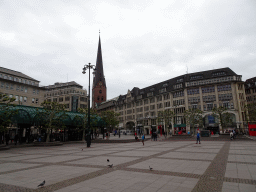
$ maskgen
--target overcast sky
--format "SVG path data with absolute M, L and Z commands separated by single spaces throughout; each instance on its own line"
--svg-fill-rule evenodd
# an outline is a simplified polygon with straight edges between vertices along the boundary
M 140 0 L 108 0 L 104 1 L 92 0 L 52 0 L 48 1 L 40 0 L 0 0 L 0 66 L 21 72 L 40 81 L 40 85 L 48 85 L 57 82 L 75 81 L 88 89 L 88 73 L 82 74 L 83 65 L 89 63 L 95 64 L 100 30 L 102 49 L 104 72 L 107 85 L 107 100 L 122 94 L 126 94 L 128 89 L 135 87 L 143 88 L 186 73 L 188 68 L 188 73 L 225 67 L 229 67 L 245 80 L 256 76 L 256 0 Z

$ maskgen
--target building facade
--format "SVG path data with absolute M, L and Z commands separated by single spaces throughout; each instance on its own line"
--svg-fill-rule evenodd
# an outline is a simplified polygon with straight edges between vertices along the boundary
M 82 86 L 77 83 L 73 81 L 65 83 L 58 83 L 58 82 L 53 85 L 45 86 L 44 100 L 51 102 L 57 102 L 64 105 L 66 110 L 69 111 L 77 112 L 78 107 L 79 108 L 87 108 L 88 106 L 88 99 L 87 92 Z
M 245 108 L 246 103 L 244 83 L 241 78 L 241 75 L 238 75 L 229 68 L 218 69 L 182 75 L 154 85 L 141 89 L 135 87 L 125 95 L 120 95 L 115 104 L 115 112 L 119 113 L 120 128 L 136 127 L 140 131 L 149 134 L 152 129 L 164 128 L 166 132 L 168 128 L 173 130 L 171 131 L 182 130 L 185 132 L 190 131 L 190 126 L 185 124 L 184 111 L 190 109 L 199 109 L 203 111 L 204 123 L 204 128 L 212 130 L 215 132 L 223 131 L 220 125 L 216 125 L 212 112 L 212 108 L 222 106 L 228 109 L 227 112 L 231 113 L 233 123 L 231 128 L 241 128 L 245 125 L 243 123 L 245 120 Z M 164 125 L 156 121 L 158 112 L 165 110 L 172 110 L 175 114 L 174 121 L 169 125 Z
M 245 89 L 247 104 L 249 104 L 256 103 L 256 77 L 248 79 L 245 82 Z
M 107 99 L 107 89 L 106 84 L 103 67 L 102 53 L 101 48 L 101 43 L 100 38 L 99 36 L 99 41 L 98 48 L 96 66 L 96 70 L 94 73 L 93 81 L 92 94 L 92 108 L 97 108 L 101 103 L 106 101 Z
M 256 104 L 256 77 L 248 79 L 245 82 L 245 89 L 246 97 L 248 108 L 248 119 L 251 124 L 256 124 L 255 108 Z
M 1 67 L 0 68 L 0 93 L 5 94 L 7 94 L 9 97 L 17 99 L 13 102 L 13 104 L 29 106 L 39 107 L 40 105 L 44 100 L 44 93 L 45 89 L 44 88 L 39 86 L 39 81 L 20 72 L 5 68 Z

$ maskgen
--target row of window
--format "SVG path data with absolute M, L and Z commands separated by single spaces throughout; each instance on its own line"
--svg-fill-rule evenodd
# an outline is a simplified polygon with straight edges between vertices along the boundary
M 232 93 L 228 93 L 226 94 L 219 94 L 219 101 L 225 101 L 232 100 L 233 98 Z M 207 96 L 203 96 L 203 102 L 211 102 L 216 101 L 216 95 L 205 95 Z M 200 97 L 189 97 L 188 99 L 188 103 L 199 103 L 200 101 Z M 173 103 L 174 106 L 183 105 L 185 104 L 185 100 L 183 99 L 179 99 L 181 100 L 174 100 Z M 136 101 L 136 106 L 141 106 L 143 105 L 143 101 L 138 101 L 137 103 Z M 155 102 L 155 98 L 151 98 L 150 101 L 150 103 L 154 103 Z M 128 105 L 127 103 L 127 108 L 131 108 L 132 106 L 132 104 L 130 102 Z M 157 101 L 161 101 L 162 99 L 162 97 L 157 97 Z M 144 100 L 144 104 L 148 104 L 148 100 Z M 123 106 L 119 106 L 119 110 L 122 110 L 123 108 Z M 152 106 L 154 106 L 155 105 L 151 105 L 150 108 L 150 110 L 153 110 Z M 167 103 L 166 105 L 164 104 L 165 107 L 169 107 L 169 105 Z M 193 88 L 191 92 L 197 92 Z M 161 108 L 163 107 L 161 103 L 160 106 L 158 108 L 160 107 Z
M 217 88 L 218 92 L 225 91 L 230 91 L 231 89 L 231 84 L 226 84 L 228 85 L 218 85 Z M 201 87 L 202 93 L 208 93 L 215 92 L 215 87 L 213 86 L 209 86 L 211 87 Z M 190 95 L 199 94 L 199 88 L 194 88 L 196 89 L 189 89 L 187 90 L 187 94 Z M 182 97 L 184 96 L 184 91 L 178 91 L 173 94 L 173 98 Z M 164 95 L 164 100 L 169 99 L 170 97 L 169 93 Z M 153 92 L 150 92 L 146 94 L 148 97 L 153 96 Z M 160 97 L 157 97 L 157 101 L 161 101 L 162 96 L 158 96 Z M 137 96 L 137 99 L 142 99 L 142 95 L 138 95 L 140 96 Z M 148 101 L 147 100 L 143 103 L 146 104 L 147 104 Z M 129 102 L 131 101 L 129 97 Z M 161 89 L 160 92 L 162 93 Z M 165 87 L 164 89 L 166 89 Z M 165 92 L 164 90 L 163 92 Z
M 211 87 L 205 87 L 201 88 L 203 94 L 204 93 L 208 93 L 215 92 L 215 87 L 213 86 Z
M 206 95 L 208 96 L 203 96 L 203 102 L 207 102 L 216 101 L 216 96 L 214 95 Z
M 211 79 L 196 81 L 190 82 L 186 82 L 186 87 L 192 86 L 196 86 L 208 84 L 223 82 L 234 80 L 234 77 L 232 76 L 228 76 L 230 77 L 224 77 Z M 237 77 L 236 80 L 241 81 L 241 78 L 239 77 Z
M 205 111 L 209 111 L 213 110 L 214 106 L 216 109 L 217 105 L 218 104 L 208 103 L 207 104 L 203 106 L 203 110 Z M 232 103 L 228 102 L 224 102 L 219 104 L 220 107 L 224 107 L 228 109 L 233 109 L 234 107 L 233 103 L 231 102 Z M 201 105 L 193 104 L 194 105 L 190 105 L 189 108 L 190 109 L 200 109 L 201 111 Z
M 163 93 L 167 91 L 167 89 L 165 88 L 163 88 L 159 90 L 159 93 Z
M 230 91 L 231 89 L 231 85 L 229 84 L 225 85 L 218 85 L 217 88 L 218 92 L 223 91 Z
M 26 84 L 31 85 L 38 85 L 38 83 L 30 80 L 20 78 L 9 75 L 4 74 L 0 73 L 0 78 L 1 78 L 17 82 Z
M 15 89 L 15 85 L 11 83 L 9 83 L 1 82 L 1 87 L 2 89 L 13 90 Z M 24 86 L 16 85 L 16 91 L 19 91 L 27 93 L 28 91 L 28 87 Z M 32 89 L 32 93 L 35 94 L 39 94 L 40 92 L 40 91 L 36 89 Z
M 176 92 L 173 94 L 173 98 L 182 97 L 184 96 L 184 91 L 178 91 L 180 92 Z
M 200 101 L 200 97 L 189 97 L 188 99 L 188 103 L 199 103 Z
M 174 85 L 173 86 L 174 89 L 179 89 L 183 87 L 182 84 L 182 83 Z
M 50 93 L 45 94 L 44 97 L 50 96 L 54 96 L 66 94 L 75 93 L 80 93 L 81 95 L 85 95 L 85 92 L 80 91 L 76 90 L 78 91 L 74 90 L 65 90 L 63 91 L 62 91 Z
M 185 105 L 183 104 L 185 104 L 185 100 L 183 99 L 179 99 L 181 100 L 174 100 L 173 102 L 173 106 Z
M 21 102 L 27 103 L 28 101 L 26 96 L 23 96 L 15 95 L 15 99 L 16 102 L 20 102 L 21 105 L 23 103 Z M 37 98 L 32 98 L 31 101 L 31 103 L 35 103 L 38 104 L 39 103 L 39 99 Z M 11 93 L 9 96 L 11 98 L 13 98 L 14 97 Z
M 232 100 L 233 99 L 232 94 L 233 93 L 229 93 L 225 94 L 220 94 L 219 97 L 219 101 Z
M 190 95 L 199 94 L 199 88 L 195 88 L 197 89 L 189 89 L 187 90 L 187 94 Z
M 256 95 L 252 96 L 246 97 L 246 100 L 249 101 L 256 101 Z
M 225 101 L 232 100 L 233 98 L 232 93 L 228 93 L 226 94 L 219 94 L 218 99 L 219 97 L 219 101 Z M 203 96 L 203 102 L 212 102 L 216 101 L 216 95 L 205 95 L 207 96 Z M 199 96 L 197 97 L 189 97 L 188 99 L 188 103 L 198 103 L 200 102 L 200 98 Z M 184 99 L 179 99 L 181 100 L 174 100 L 173 102 L 173 106 L 177 106 L 186 104 Z M 136 106 L 142 106 L 144 102 L 140 101 L 136 103 Z M 158 104 L 157 105 L 157 109 L 162 108 L 164 104 L 160 103 Z M 164 107 L 170 107 L 170 102 L 165 102 L 164 105 Z M 155 105 L 151 105 L 150 108 L 150 110 L 154 110 L 155 109 Z M 128 105 L 127 103 L 127 108 L 131 108 L 132 104 L 130 102 Z M 145 110 L 149 110 L 149 106 L 145 106 L 144 109 Z M 139 108 L 139 111 L 137 108 L 137 112 L 142 112 L 142 108 Z M 119 106 L 119 110 L 123 110 L 123 106 Z

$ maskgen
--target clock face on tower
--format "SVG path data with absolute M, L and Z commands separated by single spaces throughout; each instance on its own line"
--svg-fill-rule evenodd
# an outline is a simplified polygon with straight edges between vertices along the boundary
M 102 84 L 100 81 L 99 83 L 100 87 Z

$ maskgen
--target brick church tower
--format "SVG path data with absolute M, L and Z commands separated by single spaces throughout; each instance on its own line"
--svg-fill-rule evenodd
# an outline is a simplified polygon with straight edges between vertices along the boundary
M 96 70 L 94 73 L 93 81 L 92 94 L 92 108 L 97 108 L 100 104 L 101 103 L 107 99 L 106 90 L 106 83 L 103 68 L 103 62 L 102 58 L 101 43 L 100 38 L 99 36 L 99 41 L 98 48 L 96 64 Z

